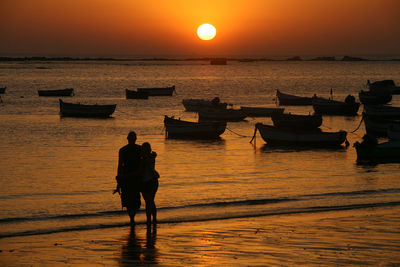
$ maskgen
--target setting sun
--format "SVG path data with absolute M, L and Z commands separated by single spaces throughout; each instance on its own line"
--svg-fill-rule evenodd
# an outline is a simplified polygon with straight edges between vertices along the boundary
M 216 29 L 213 25 L 209 24 L 203 24 L 198 27 L 197 32 L 198 37 L 203 40 L 210 40 L 214 38 L 216 34 Z

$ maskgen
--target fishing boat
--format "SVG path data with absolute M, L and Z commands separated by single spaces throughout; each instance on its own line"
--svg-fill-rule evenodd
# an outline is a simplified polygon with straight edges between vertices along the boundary
M 266 143 L 272 145 L 289 145 L 312 146 L 332 147 L 339 146 L 346 141 L 347 132 L 343 131 L 333 132 L 324 132 L 319 129 L 317 129 L 310 131 L 294 131 L 283 129 L 278 128 L 274 126 L 260 123 L 255 124 L 255 134 L 258 129 L 261 136 Z
M 399 123 L 400 121 L 400 120 L 398 120 L 384 119 L 375 117 L 371 117 L 363 113 L 363 119 L 365 127 L 367 134 L 372 135 L 376 137 L 386 137 L 388 128 L 390 125 Z
M 281 113 L 283 114 L 272 114 L 271 118 L 275 127 L 283 129 L 300 130 L 310 130 L 318 128 L 322 123 L 322 117 L 320 114 L 304 115 L 285 113 Z
M 226 109 L 228 105 L 232 105 L 231 104 L 220 102 L 220 101 L 219 97 L 216 97 L 211 100 L 197 99 L 183 99 L 182 102 L 183 106 L 184 106 L 186 111 L 192 111 L 197 112 L 205 108 L 215 108 Z
M 392 100 L 392 96 L 390 93 L 384 92 L 380 93 L 376 93 L 369 91 L 365 91 L 361 90 L 359 93 L 359 98 L 361 103 L 364 104 L 386 104 Z
M 312 101 L 313 97 L 302 97 L 294 95 L 283 93 L 278 90 L 276 90 L 276 96 L 279 102 L 279 105 L 312 105 Z
M 225 122 L 208 121 L 200 122 L 191 122 L 173 118 L 174 117 L 164 116 L 164 122 L 166 133 L 168 138 L 178 138 L 201 139 L 206 139 L 219 138 L 220 135 L 224 133 L 227 123 Z
M 260 107 L 253 107 L 241 106 L 240 110 L 241 110 L 249 117 L 271 117 L 273 113 L 274 114 L 281 114 L 284 112 L 284 108 L 280 108 Z
M 371 118 L 372 117 L 382 119 L 396 119 L 400 120 L 400 107 L 396 107 L 389 105 L 384 105 L 382 104 L 378 105 L 366 104 L 368 105 L 364 105 L 364 111 L 367 116 Z
M 209 108 L 205 108 L 203 109 L 198 111 L 199 117 L 199 121 L 240 121 L 244 120 L 247 116 L 244 112 L 238 109 L 231 109 Z
M 314 111 L 318 114 L 329 115 L 343 115 L 352 116 L 357 115 L 360 105 L 360 103 L 356 102 L 354 96 L 348 95 L 345 99 L 345 101 L 338 101 L 330 99 L 321 98 L 317 98 L 313 99 L 312 103 Z
M 67 89 L 51 90 L 38 90 L 38 95 L 41 96 L 72 96 L 74 93 L 74 89 L 72 88 L 65 88 Z
M 378 91 L 387 90 L 391 93 L 389 94 L 400 94 L 400 86 L 398 86 L 395 84 L 393 80 L 382 80 L 373 82 L 371 83 L 368 79 L 367 84 L 367 85 L 370 91 Z
M 366 142 L 366 139 L 364 135 L 363 139 L 365 139 L 361 143 L 357 141 L 353 146 L 355 147 L 357 154 L 357 161 L 373 161 L 394 162 L 400 162 L 400 141 L 398 140 L 379 143 L 375 140 Z
M 149 95 L 148 92 L 140 92 L 133 90 L 126 89 L 125 91 L 126 93 L 126 99 L 148 99 Z
M 394 140 L 400 140 L 400 121 L 399 123 L 393 124 L 388 125 L 387 130 L 387 135 L 389 139 Z
M 60 110 L 60 114 L 61 116 L 72 117 L 108 117 L 112 115 L 115 110 L 116 106 L 116 104 L 108 105 L 99 105 L 97 104 L 91 105 L 76 103 L 68 103 L 64 102 L 60 99 L 59 98 Z
M 0 94 L 4 94 L 5 92 L 7 87 L 4 87 L 0 88 Z
M 137 91 L 140 92 L 144 92 L 148 93 L 149 96 L 172 96 L 174 91 L 175 91 L 175 86 L 171 86 L 171 87 L 151 88 L 137 88 Z

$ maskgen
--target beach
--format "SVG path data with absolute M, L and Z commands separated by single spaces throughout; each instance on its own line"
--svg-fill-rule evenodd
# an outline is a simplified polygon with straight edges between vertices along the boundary
M 46 235 L 8 238 L 0 240 L 1 258 L 1 266 L 47 266 L 70 265 L 101 266 L 142 266 L 147 265 L 170 266 L 317 266 L 396 266 L 400 264 L 400 223 L 399 208 L 387 208 L 383 209 L 369 208 L 360 210 L 265 216 L 260 217 L 181 223 L 160 223 L 154 228 L 147 229 L 146 225 L 138 224 L 132 229 L 128 226 L 50 234 Z M 353 224 L 356 219 L 358 224 Z

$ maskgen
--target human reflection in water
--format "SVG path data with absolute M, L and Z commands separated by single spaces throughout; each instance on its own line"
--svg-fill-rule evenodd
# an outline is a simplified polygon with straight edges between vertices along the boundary
M 145 240 L 137 235 L 138 228 L 136 230 L 134 226 L 130 228 L 130 233 L 127 238 L 127 239 L 123 244 L 121 251 L 121 257 L 120 266 L 127 266 L 148 265 L 157 264 L 157 252 L 156 245 L 157 225 L 148 225 L 146 232 L 146 240 Z

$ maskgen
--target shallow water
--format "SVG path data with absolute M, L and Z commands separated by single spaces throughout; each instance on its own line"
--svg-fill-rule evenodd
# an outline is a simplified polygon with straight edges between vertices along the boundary
M 351 146 L 338 149 L 302 149 L 286 147 L 269 147 L 257 134 L 255 147 L 250 142 L 256 122 L 271 123 L 269 118 L 250 118 L 243 122 L 228 123 L 228 128 L 220 140 L 206 141 L 165 139 L 163 125 L 164 114 L 194 121 L 198 119 L 195 113 L 185 112 L 181 102 L 185 98 L 199 98 L 210 99 L 216 96 L 236 106 L 275 106 L 274 98 L 275 90 L 307 96 L 318 95 L 328 97 L 332 87 L 334 99 L 343 99 L 349 94 L 355 95 L 364 88 L 367 80 L 391 79 L 400 82 L 400 62 L 256 62 L 248 63 L 230 62 L 225 66 L 213 66 L 200 62 L 117 62 L 85 61 L 79 62 L 0 62 L 0 86 L 8 86 L 0 107 L 0 233 L 0 237 L 61 232 L 77 229 L 93 229 L 126 225 L 129 217 L 121 210 L 119 197 L 111 194 L 115 184 L 118 149 L 126 144 L 126 135 L 131 129 L 138 133 L 138 143 L 149 142 L 158 154 L 156 166 L 161 175 L 157 201 L 160 223 L 213 220 L 220 218 L 246 218 L 266 215 L 325 212 L 369 208 L 386 208 L 400 205 L 400 165 L 395 163 L 372 165 L 360 165 L 356 163 L 355 149 Z M 59 118 L 58 98 L 37 97 L 37 89 L 60 89 L 74 87 L 76 96 L 63 98 L 67 102 L 96 103 L 117 103 L 117 108 L 111 119 Z M 125 100 L 125 89 L 150 86 L 158 87 L 176 85 L 177 93 L 171 97 L 153 97 L 148 100 Z M 333 131 L 341 129 L 350 132 L 360 124 L 361 117 L 328 116 L 323 118 L 322 130 Z M 362 124 L 358 131 L 347 134 L 350 144 L 360 140 L 365 130 Z M 306 114 L 313 112 L 311 106 L 301 107 L 285 107 L 285 111 Z M 400 105 L 400 96 L 393 96 L 393 105 Z M 144 214 L 138 214 L 138 222 L 144 222 Z

